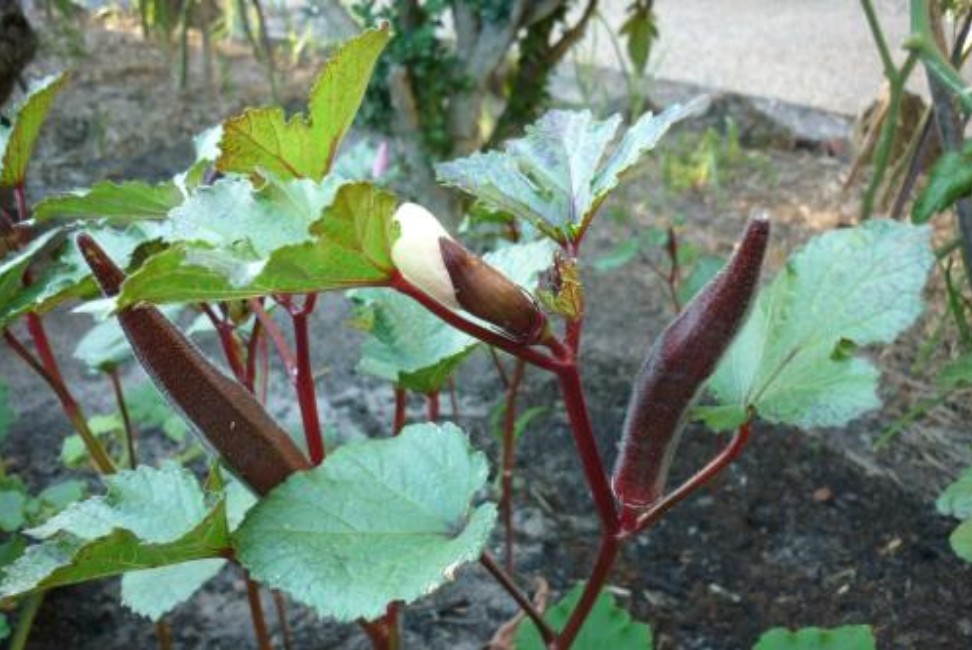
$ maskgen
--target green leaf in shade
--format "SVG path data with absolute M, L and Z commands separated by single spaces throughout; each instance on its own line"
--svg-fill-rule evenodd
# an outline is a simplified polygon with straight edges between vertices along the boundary
M 7 618 L 5 614 L 0 613 L 0 641 L 7 639 L 11 633 L 11 629 L 8 622 Z
M 173 463 L 166 463 L 160 470 L 146 466 L 105 477 L 107 494 L 73 504 L 41 525 L 26 532 L 44 541 L 30 547 L 22 557 L 9 567 L 0 588 L 0 597 L 9 597 L 37 590 L 110 576 L 134 570 L 152 568 L 188 561 L 223 556 L 229 543 L 225 501 L 220 498 L 214 506 L 208 504 L 204 493 L 191 473 Z
M 7 256 L 0 260 L 0 326 L 4 326 L 19 316 L 25 310 L 17 310 L 16 305 L 26 291 L 23 287 L 23 276 L 29 265 L 61 231 L 55 229 L 37 237 L 21 250 Z
M 774 281 L 760 292 L 749 319 L 708 384 L 721 406 L 754 407 L 763 419 L 802 427 L 839 426 L 881 404 L 875 391 L 879 372 L 869 361 L 848 354 L 856 346 L 890 342 L 916 319 L 923 309 L 921 293 L 934 260 L 929 228 L 883 220 L 870 220 L 859 227 L 837 230 L 816 237 L 790 259 Z
M 0 381 L 0 445 L 4 441 L 12 425 L 16 420 L 16 413 L 11 406 L 10 401 L 10 394 L 8 386 L 4 382 Z
M 452 373 L 479 344 L 478 340 L 450 326 L 410 298 L 388 289 L 369 289 L 356 292 L 353 297 L 369 315 L 370 335 L 363 345 L 359 370 L 384 378 L 412 391 L 423 393 L 438 391 Z M 483 259 L 516 283 L 528 289 L 536 284 L 537 275 L 551 264 L 554 246 L 550 241 L 537 241 L 531 243 L 508 246 L 485 255 Z
M 872 629 L 867 625 L 848 625 L 835 628 L 827 629 L 815 627 L 804 628 L 792 631 L 784 628 L 774 628 L 764 633 L 755 645 L 753 650 L 875 650 L 877 646 Z
M 55 254 L 56 260 L 46 268 L 29 287 L 20 287 L 7 298 L 3 295 L 6 276 L 0 267 L 0 325 L 31 311 L 45 313 L 67 299 L 95 295 L 99 293 L 89 270 L 76 246 L 73 235 L 63 242 Z M 124 267 L 129 265 L 137 248 L 157 237 L 158 225 L 150 222 L 141 222 L 122 229 L 96 226 L 86 229 L 112 257 L 119 264 Z M 41 241 L 54 235 L 53 231 L 40 237 L 20 254 L 30 250 Z
M 955 517 L 959 519 L 967 519 L 972 518 L 972 467 L 968 467 L 957 480 L 944 489 L 936 501 L 936 508 L 941 514 Z
M 65 194 L 48 197 L 37 204 L 33 216 L 39 221 L 54 219 L 103 219 L 109 222 L 120 224 L 149 219 L 164 219 L 169 211 L 181 204 L 185 198 L 174 182 L 167 182 L 155 185 L 136 180 L 119 183 L 108 181 L 99 182 L 87 189 L 76 190 Z
M 939 370 L 935 378 L 937 385 L 944 390 L 948 391 L 967 386 L 972 385 L 972 353 L 966 353 L 950 362 Z
M 944 211 L 959 199 L 972 193 L 972 143 L 967 143 L 961 152 L 947 152 L 941 155 L 932 168 L 928 182 L 917 198 L 912 209 L 912 221 L 918 224 L 924 223 L 937 213 Z
M 638 162 L 643 155 L 655 146 L 663 134 L 677 121 L 704 111 L 708 104 L 704 97 L 685 104 L 673 106 L 657 116 L 648 113 L 629 129 L 611 154 L 606 153 L 621 123 L 619 115 L 604 121 L 596 120 L 589 111 L 550 111 L 526 129 L 526 137 L 508 141 L 503 152 L 491 151 L 437 165 L 436 170 L 440 182 L 460 189 L 474 196 L 492 208 L 508 212 L 531 223 L 550 237 L 561 242 L 572 240 L 584 230 L 605 197 L 618 183 L 622 174 Z
M 217 575 L 226 562 L 222 559 L 203 559 L 159 568 L 128 572 L 123 575 L 121 582 L 122 603 L 137 614 L 157 621 L 194 595 L 204 584 Z M 242 522 L 246 513 L 258 500 L 239 480 L 229 479 L 223 487 L 226 505 L 226 516 L 230 531 L 235 530 Z
M 0 146 L 3 150 L 2 167 L 0 174 L 0 186 L 12 187 L 24 184 L 28 164 L 41 128 L 56 97 L 68 80 L 68 75 L 63 73 L 58 75 L 52 75 L 31 84 L 26 95 L 13 110 L 14 117 L 12 125 L 0 130 Z
M 954 552 L 965 562 L 972 563 L 972 518 L 969 518 L 957 527 L 952 533 L 949 538 L 950 544 Z
M 153 621 L 157 621 L 194 595 L 203 585 L 218 574 L 227 561 L 222 559 L 204 559 L 158 568 L 127 572 L 123 576 L 121 582 L 121 595 L 123 604 L 134 612 Z
M 626 611 L 615 604 L 613 596 L 602 591 L 599 595 L 592 609 L 572 647 L 575 650 L 651 650 L 653 646 L 653 639 L 650 627 L 646 624 L 634 621 Z M 585 583 L 581 583 L 576 586 L 546 613 L 544 617 L 554 630 L 559 631 L 563 629 L 582 594 Z M 535 627 L 529 620 L 525 619 L 519 625 L 515 639 L 516 650 L 545 650 L 546 646 Z
M 649 58 L 652 46 L 658 37 L 657 21 L 653 12 L 649 6 L 632 5 L 629 9 L 632 13 L 621 27 L 618 33 L 627 37 L 627 52 L 637 74 L 644 75 Z
M 636 259 L 641 250 L 642 246 L 641 240 L 637 238 L 629 238 L 620 242 L 607 253 L 595 259 L 592 266 L 597 272 L 605 272 L 614 270 L 624 266 Z
M 282 178 L 307 178 L 319 180 L 328 172 L 341 142 L 352 123 L 369 82 L 375 64 L 389 38 L 388 28 L 366 31 L 345 43 L 325 64 L 310 92 L 308 116 L 297 114 L 288 119 L 281 107 L 250 109 L 224 122 L 216 164 L 219 171 L 263 175 L 265 171 Z
M 724 267 L 726 259 L 711 255 L 702 255 L 691 264 L 691 268 L 688 274 L 679 284 L 677 288 L 677 295 L 681 304 L 685 305 Z
M 2 489 L 0 492 L 0 530 L 7 533 L 14 532 L 23 527 L 26 521 L 26 515 L 25 511 L 28 501 L 28 496 L 23 490 L 17 489 Z
M 396 205 L 395 197 L 366 183 L 343 184 L 318 220 L 312 223 L 303 243 L 286 243 L 297 236 L 299 230 L 294 224 L 273 226 L 274 209 L 296 211 L 305 216 L 291 215 L 295 221 L 307 216 L 311 199 L 324 200 L 328 183 L 314 184 L 315 190 L 306 190 L 309 180 L 281 184 L 260 194 L 270 203 L 263 210 L 268 221 L 259 228 L 268 235 L 263 239 L 227 220 L 225 226 L 203 225 L 204 215 L 200 213 L 200 228 L 186 230 L 181 236 L 203 238 L 201 242 L 178 244 L 154 256 L 127 279 L 117 303 L 122 307 L 139 302 L 164 303 L 239 299 L 275 293 L 304 293 L 382 284 L 390 279 L 394 271 L 389 248 L 397 234 L 392 218 Z
M 251 510 L 235 537 L 238 559 L 253 577 L 326 615 L 342 621 L 380 617 L 389 601 L 411 601 L 429 593 L 452 578 L 458 566 L 479 558 L 496 520 L 496 508 L 491 503 L 473 507 L 472 500 L 485 483 L 488 472 L 486 457 L 470 448 L 466 435 L 454 425 L 409 425 L 397 437 L 343 445 L 319 468 L 296 474 L 264 498 Z

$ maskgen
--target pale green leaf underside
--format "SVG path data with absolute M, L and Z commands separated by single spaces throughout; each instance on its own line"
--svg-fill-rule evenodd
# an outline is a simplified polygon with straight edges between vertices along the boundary
M 122 603 L 134 612 L 153 621 L 157 621 L 190 598 L 208 581 L 217 575 L 227 561 L 221 559 L 203 559 L 165 567 L 128 572 L 123 575 L 121 582 L 121 593 Z
M 961 476 L 941 493 L 936 502 L 936 508 L 941 514 L 955 517 L 961 519 L 972 518 L 972 466 L 965 469 Z
M 872 629 L 867 625 L 848 625 L 830 629 L 810 627 L 793 631 L 783 628 L 774 628 L 764 633 L 755 645 L 753 650 L 875 650 L 877 646 Z
M 67 83 L 68 75 L 62 73 L 46 77 L 30 85 L 27 94 L 13 110 L 14 116 L 12 126 L 0 130 L 0 144 L 3 148 L 2 167 L 0 174 L 0 186 L 13 187 L 24 183 L 28 164 L 42 126 L 57 95 Z
M 23 312 L 17 306 L 25 290 L 23 286 L 23 277 L 26 270 L 36 256 L 58 235 L 59 231 L 55 229 L 37 237 L 21 250 L 13 254 L 9 254 L 0 261 L 0 325 L 5 325 Z
M 253 507 L 235 537 L 237 556 L 253 577 L 330 617 L 343 621 L 380 617 L 389 601 L 408 602 L 429 593 L 453 576 L 459 565 L 479 558 L 495 522 L 496 510 L 492 503 L 473 507 L 470 502 L 488 478 L 485 456 L 471 449 L 464 433 L 455 426 L 425 424 L 406 427 L 398 437 L 343 445 L 319 468 L 293 476 Z
M 751 315 L 708 385 L 722 406 L 754 406 L 762 419 L 804 427 L 838 426 L 880 405 L 876 390 L 879 373 L 869 361 L 846 354 L 855 346 L 890 342 L 916 319 L 923 309 L 921 293 L 934 260 L 929 229 L 885 220 L 871 220 L 860 226 L 821 234 L 793 256 L 774 281 L 760 292 Z
M 368 30 L 343 45 L 324 66 L 310 92 L 308 116 L 298 114 L 288 118 L 280 107 L 251 109 L 224 122 L 216 166 L 221 171 L 263 175 L 264 171 L 282 178 L 307 178 L 320 181 L 330 168 L 340 143 L 354 119 L 377 60 L 389 38 L 388 29 Z
M 47 198 L 38 203 L 33 216 L 39 221 L 54 219 L 103 219 L 120 224 L 147 219 L 162 219 L 185 199 L 182 193 L 172 181 L 155 185 L 136 180 L 119 183 L 108 181 L 100 182 L 87 189 L 76 190 L 68 193 Z
M 461 189 L 489 205 L 528 221 L 550 236 L 561 241 L 573 238 L 575 232 L 585 227 L 605 196 L 617 185 L 620 176 L 656 145 L 661 136 L 677 121 L 706 110 L 707 100 L 701 98 L 684 105 L 675 105 L 659 115 L 647 114 L 629 129 L 611 155 L 606 154 L 622 121 L 618 115 L 603 121 L 595 119 L 589 111 L 550 111 L 526 129 L 525 137 L 507 142 L 505 152 L 492 151 L 437 165 L 436 170 L 440 182 Z
M 950 536 L 949 540 L 953 550 L 960 558 L 969 563 L 972 563 L 972 518 L 969 518 L 957 527 Z
M 652 633 L 649 625 L 632 620 L 627 611 L 617 606 L 609 593 L 602 592 L 598 597 L 591 612 L 573 645 L 574 650 L 601 650 L 609 648 L 613 650 L 651 650 L 653 643 Z M 546 613 L 544 617 L 554 630 L 562 630 L 580 598 L 584 587 L 582 583 L 576 586 Z M 526 618 L 520 624 L 515 638 L 516 650 L 545 650 L 547 646 L 543 642 L 535 626 Z
M 266 237 L 256 236 L 239 222 L 234 223 L 232 209 L 224 212 L 225 219 L 206 220 L 202 209 L 175 216 L 168 236 L 173 239 L 187 239 L 152 257 L 126 280 L 118 300 L 119 307 L 141 302 L 160 303 L 241 299 L 274 293 L 304 293 L 382 284 L 389 280 L 394 270 L 390 257 L 390 245 L 397 234 L 391 217 L 397 204 L 394 196 L 366 183 L 342 184 L 320 217 L 309 221 L 315 207 L 330 198 L 327 180 L 322 185 L 306 181 L 284 182 L 261 191 L 255 201 L 267 203 L 245 217 Z M 230 193 L 243 192 L 231 183 L 225 186 Z

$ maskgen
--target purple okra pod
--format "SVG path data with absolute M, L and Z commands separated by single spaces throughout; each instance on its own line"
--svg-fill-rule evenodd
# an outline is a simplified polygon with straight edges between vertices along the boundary
M 635 378 L 624 424 L 620 453 L 612 479 L 614 493 L 626 511 L 643 511 L 663 497 L 668 472 L 676 450 L 689 408 L 744 323 L 757 288 L 770 230 L 769 221 L 763 216 L 750 221 L 735 253 L 720 273 L 709 282 L 659 336 Z
M 225 375 L 208 361 L 189 340 L 153 306 L 139 306 L 122 308 L 116 315 L 138 359 L 163 394 L 198 430 L 234 473 L 262 496 L 295 472 L 310 469 L 311 465 L 283 429 L 272 419 L 249 391 Z M 104 294 L 109 297 L 117 295 L 125 278 L 124 274 L 89 235 L 78 235 L 77 243 Z

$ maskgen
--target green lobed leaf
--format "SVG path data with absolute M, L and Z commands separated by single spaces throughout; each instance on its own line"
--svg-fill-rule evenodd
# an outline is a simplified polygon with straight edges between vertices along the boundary
M 972 518 L 967 519 L 954 530 L 950 536 L 949 541 L 953 550 L 960 558 L 969 563 L 972 563 Z
M 314 184 L 309 181 L 283 182 L 259 195 L 269 203 L 261 209 L 268 219 L 256 232 L 267 233 L 266 240 L 229 221 L 231 213 L 227 212 L 226 228 L 210 224 L 183 236 L 203 239 L 180 243 L 152 257 L 128 278 L 118 299 L 120 307 L 140 302 L 161 303 L 241 299 L 274 293 L 304 293 L 382 284 L 390 279 L 394 271 L 389 249 L 397 234 L 392 218 L 396 205 L 396 197 L 367 183 L 342 184 L 318 220 L 303 226 L 306 237 L 292 221 L 288 227 L 274 226 L 276 206 L 288 205 L 297 212 L 291 215 L 296 221 L 306 219 L 311 201 L 326 199 L 328 183 Z M 199 211 L 199 221 L 204 222 L 206 212 Z M 298 237 L 311 241 L 293 242 Z
M 572 240 L 584 230 L 605 197 L 619 182 L 620 176 L 656 145 L 661 136 L 677 121 L 702 112 L 707 106 L 707 101 L 701 98 L 684 105 L 677 105 L 656 116 L 648 113 L 629 129 L 613 152 L 605 155 L 622 121 L 618 115 L 604 121 L 596 120 L 589 111 L 550 111 L 526 129 L 526 137 L 508 141 L 504 152 L 492 151 L 436 165 L 438 181 L 469 193 L 489 206 L 512 214 L 531 223 L 548 236 L 561 242 Z
M 954 482 L 945 488 L 936 501 L 936 508 L 941 514 L 955 517 L 959 519 L 967 519 L 972 518 L 972 466 L 965 469 L 961 476 Z
M 282 178 L 306 178 L 321 180 L 330 168 L 342 139 L 352 124 L 378 58 L 389 39 L 388 27 L 366 31 L 342 45 L 323 67 L 310 92 L 308 116 L 294 115 L 288 120 L 282 107 L 250 109 L 224 122 L 216 165 L 220 171 L 262 175 L 267 172 Z
M 972 143 L 967 143 L 961 152 L 944 152 L 933 166 L 927 184 L 916 199 L 912 209 L 912 221 L 917 224 L 925 223 L 934 215 L 945 210 L 959 199 L 972 193 Z
M 870 220 L 859 227 L 837 230 L 816 237 L 792 257 L 774 281 L 760 292 L 749 319 L 708 384 L 721 406 L 755 407 L 760 416 L 772 422 L 792 424 L 801 427 L 838 426 L 880 405 L 876 390 L 878 371 L 870 362 L 849 354 L 856 346 L 890 342 L 916 319 L 923 309 L 921 293 L 934 260 L 928 228 L 885 220 Z
M 485 457 L 471 448 L 464 433 L 453 425 L 420 424 L 406 427 L 397 437 L 343 445 L 320 467 L 293 476 L 255 505 L 234 537 L 239 560 L 255 579 L 287 592 L 294 599 L 341 621 L 377 618 L 391 601 L 410 601 L 427 594 L 452 578 L 459 565 L 479 558 L 496 519 L 496 508 L 491 503 L 473 507 L 471 502 L 484 485 L 488 471 Z
M 45 198 L 36 205 L 33 214 L 38 221 L 57 219 L 97 219 L 124 225 L 132 221 L 164 219 L 171 210 L 183 202 L 184 196 L 173 181 L 154 185 L 134 180 L 120 183 L 105 181 L 97 183 L 91 187 Z
M 173 463 L 167 463 L 159 469 L 146 466 L 104 477 L 108 494 L 72 504 L 43 524 L 26 532 L 45 541 L 30 547 L 22 557 L 9 567 L 0 588 L 0 599 L 37 590 L 99 578 L 134 570 L 152 568 L 188 561 L 222 556 L 229 543 L 225 500 L 219 499 L 215 505 L 210 505 L 198 483 L 189 471 Z
M 2 167 L 0 174 L 0 186 L 11 187 L 23 185 L 25 181 L 26 169 L 31 157 L 40 130 L 57 95 L 68 81 L 68 74 L 62 73 L 47 77 L 31 84 L 26 95 L 13 110 L 14 116 L 12 125 L 0 130 L 0 146 L 3 150 Z
M 25 290 L 23 286 L 23 277 L 28 267 L 47 247 L 60 232 L 57 228 L 35 238 L 21 250 L 7 256 L 0 260 L 0 326 L 6 325 L 19 316 L 22 312 L 16 308 L 16 304 L 21 300 Z
M 755 645 L 753 650 L 875 650 L 877 646 L 872 629 L 867 625 L 847 625 L 828 629 L 814 627 L 804 628 L 792 631 L 784 628 L 774 628 L 764 633 Z
M 651 650 L 653 643 L 651 628 L 646 624 L 632 620 L 628 612 L 616 605 L 612 594 L 601 591 L 590 613 L 572 646 L 576 650 L 602 650 L 608 648 L 615 650 Z M 543 616 L 555 631 L 559 631 L 563 629 L 582 594 L 585 583 L 579 583 Z M 525 619 L 519 625 L 515 639 L 516 650 L 545 650 L 546 646 L 535 627 L 529 620 Z
M 5 300 L 0 288 L 0 324 L 10 321 L 28 312 L 45 313 L 66 300 L 99 294 L 96 285 L 73 237 L 69 237 L 54 254 L 56 258 L 29 287 L 20 287 Z M 94 226 L 86 229 L 121 267 L 129 266 L 137 248 L 157 237 L 158 225 L 147 222 L 141 222 L 122 229 Z M 41 239 L 53 235 L 53 231 L 32 242 L 31 247 Z M 3 281 L 3 271 L 0 269 L 0 287 Z

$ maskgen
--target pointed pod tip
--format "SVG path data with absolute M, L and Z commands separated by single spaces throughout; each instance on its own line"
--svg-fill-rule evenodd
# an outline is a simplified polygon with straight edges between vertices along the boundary
M 108 297 L 116 296 L 121 290 L 121 286 L 125 279 L 125 274 L 110 258 L 93 237 L 86 233 L 80 233 L 76 238 L 76 243 L 86 262 L 104 294 Z

